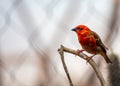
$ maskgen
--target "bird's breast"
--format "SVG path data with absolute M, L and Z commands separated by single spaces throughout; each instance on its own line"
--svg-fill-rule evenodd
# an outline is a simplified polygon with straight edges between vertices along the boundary
M 90 37 L 79 37 L 79 39 L 78 39 L 83 49 L 92 54 L 95 54 L 97 49 L 96 41 L 93 36 L 88 36 Z

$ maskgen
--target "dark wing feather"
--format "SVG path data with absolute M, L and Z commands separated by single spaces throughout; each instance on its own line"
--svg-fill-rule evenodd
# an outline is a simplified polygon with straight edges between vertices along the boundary
M 91 30 L 91 34 L 95 36 L 93 37 L 95 37 L 97 46 L 98 46 L 103 50 L 103 54 L 100 54 L 103 56 L 107 63 L 112 63 L 110 59 L 108 57 L 106 53 L 106 49 L 107 49 L 103 43 L 102 42 L 100 38 L 97 34 L 98 33 L 96 33 L 92 31 Z
M 94 36 L 95 37 L 97 46 L 100 46 L 102 48 L 103 52 L 107 53 L 106 52 L 106 48 L 107 49 L 103 43 L 102 42 L 100 38 L 97 34 L 96 32 L 92 31 L 91 32 Z

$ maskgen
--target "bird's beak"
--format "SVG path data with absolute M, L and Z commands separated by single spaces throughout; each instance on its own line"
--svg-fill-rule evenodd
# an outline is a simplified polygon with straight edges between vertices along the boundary
M 74 28 L 71 30 L 76 32 L 76 28 Z

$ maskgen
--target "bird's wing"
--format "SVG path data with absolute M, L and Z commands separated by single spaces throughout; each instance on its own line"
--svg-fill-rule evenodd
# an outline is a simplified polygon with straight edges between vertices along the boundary
M 104 52 L 106 52 L 106 49 L 108 49 L 103 43 L 100 38 L 97 34 L 96 32 L 92 31 L 91 32 L 94 36 L 96 40 L 96 44 L 101 47 Z

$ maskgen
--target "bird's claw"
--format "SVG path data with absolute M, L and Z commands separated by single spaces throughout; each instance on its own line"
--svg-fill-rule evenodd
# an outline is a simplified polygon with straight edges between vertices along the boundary
M 86 65 L 92 58 L 91 57 L 87 57 L 86 60 Z
M 77 49 L 77 55 L 78 55 L 84 51 L 85 50 L 81 50 Z
M 91 56 L 86 58 L 87 61 L 86 64 L 97 54 L 95 54 Z

